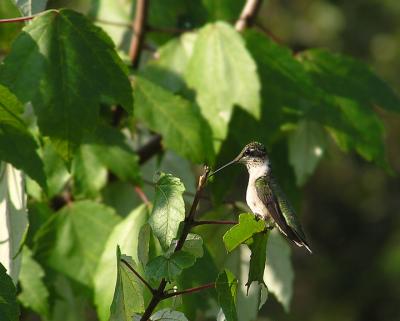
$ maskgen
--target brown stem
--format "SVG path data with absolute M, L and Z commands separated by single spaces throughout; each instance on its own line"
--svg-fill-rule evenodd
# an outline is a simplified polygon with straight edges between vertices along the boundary
M 261 24 L 259 23 L 257 23 L 253 24 L 263 32 L 275 42 L 278 44 L 283 44 L 283 41 L 277 36 L 273 33 L 267 28 Z
M 233 221 L 215 220 L 200 220 L 198 221 L 193 221 L 192 224 L 193 226 L 206 225 L 212 225 L 210 224 L 219 225 L 235 225 L 239 223 L 237 221 Z
M 161 136 L 157 134 L 150 138 L 148 142 L 137 150 L 137 153 L 139 157 L 139 164 L 143 164 L 144 163 L 152 157 L 157 154 L 162 150 L 161 140 Z
M 247 0 L 243 8 L 239 18 L 236 22 L 235 25 L 235 29 L 240 32 L 253 25 L 254 22 L 262 2 L 262 0 Z
M 207 181 L 208 176 L 210 172 L 210 168 L 206 167 L 205 166 L 204 173 L 200 176 L 196 192 L 189 214 L 185 220 L 183 230 L 181 235 L 178 241 L 174 252 L 180 251 L 189 233 L 200 198 L 201 193 Z M 154 310 L 157 306 L 160 301 L 164 299 L 167 294 L 163 293 L 167 284 L 167 280 L 162 279 L 157 290 L 154 291 L 152 298 L 140 320 L 141 321 L 148 321 Z
M 14 18 L 2 19 L 0 19 L 0 24 L 3 23 L 8 23 L 23 22 L 31 20 L 35 18 L 37 16 L 35 15 L 31 16 L 19 17 Z
M 133 272 L 143 283 L 150 291 L 150 292 L 154 294 L 156 291 L 156 290 L 152 288 L 150 284 L 132 267 L 126 260 L 122 259 L 121 258 L 121 262 L 122 262 L 127 266 L 129 270 Z
M 139 198 L 147 205 L 145 206 L 149 206 L 151 204 L 149 200 L 143 190 L 139 186 L 135 186 L 134 189 Z
M 201 286 L 195 287 L 180 291 L 173 292 L 165 294 L 164 295 L 163 299 L 165 299 L 176 296 L 184 294 L 187 294 L 197 292 L 206 289 L 215 287 L 215 283 L 210 283 Z
M 134 20 L 132 25 L 133 33 L 131 41 L 129 55 L 131 62 L 133 68 L 137 69 L 140 59 L 140 55 L 144 39 L 146 22 L 148 9 L 148 0 L 137 0 L 136 5 L 136 12 Z

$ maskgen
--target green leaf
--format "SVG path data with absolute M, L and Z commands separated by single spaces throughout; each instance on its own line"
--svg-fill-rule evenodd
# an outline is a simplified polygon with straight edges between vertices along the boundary
M 245 3 L 245 0 L 238 0 L 234 1 L 228 0 L 202 0 L 203 4 L 208 11 L 209 19 L 213 20 L 224 20 L 230 22 L 235 21 L 239 16 Z
M 96 197 L 99 193 L 100 189 L 105 186 L 107 179 L 107 171 L 105 167 L 91 147 L 92 146 L 84 144 L 80 146 L 74 159 L 72 165 L 72 174 L 74 179 L 73 192 L 77 198 L 85 198 Z
M 155 196 L 153 208 L 149 221 L 149 222 L 154 234 L 158 239 L 164 250 L 168 249 L 173 239 L 177 237 L 180 222 L 184 221 L 185 215 L 185 204 L 182 196 L 185 189 L 180 180 L 170 174 L 161 173 L 155 187 Z
M 268 291 L 273 294 L 282 305 L 287 312 L 289 311 L 290 304 L 293 293 L 293 285 L 294 273 L 290 258 L 291 249 L 289 245 L 278 232 L 275 230 L 271 232 L 267 247 L 267 262 L 264 274 L 264 280 L 268 287 Z
M 151 316 L 150 320 L 153 321 L 188 321 L 188 320 L 182 312 L 172 310 L 171 308 L 166 308 L 156 312 L 156 313 Z
M 331 53 L 329 51 L 321 49 L 313 49 L 302 52 L 299 56 L 300 60 L 305 66 L 316 83 L 326 91 L 335 96 L 345 98 L 356 101 L 365 107 L 376 105 L 389 111 L 400 112 L 400 97 L 381 79 L 366 65 L 360 61 L 354 59 L 343 55 Z
M 4 61 L 0 69 L 0 82 L 6 85 L 23 103 L 31 101 L 38 119 L 38 124 L 42 134 L 50 137 L 57 151 L 65 160 L 70 161 L 76 148 L 81 141 L 83 136 L 94 129 L 98 118 L 99 103 L 103 101 L 119 103 L 130 113 L 132 109 L 132 101 L 131 88 L 126 69 L 114 50 L 112 42 L 100 28 L 96 27 L 86 18 L 82 15 L 67 9 L 47 11 L 35 18 L 32 23 L 26 26 L 23 31 L 15 41 L 11 51 Z
M 49 317 L 49 292 L 46 287 L 43 279 L 45 275 L 44 270 L 32 256 L 32 252 L 28 247 L 24 246 L 22 254 L 22 262 L 19 280 L 22 290 L 18 297 L 19 301 L 26 307 L 31 309 L 40 315 L 46 318 Z
M 16 300 L 16 290 L 13 283 L 11 278 L 7 274 L 7 272 L 3 265 L 0 262 L 0 315 L 2 316 L 2 320 L 7 321 L 18 321 L 20 313 L 19 307 Z
M 42 162 L 37 153 L 36 149 L 38 147 L 32 136 L 28 131 L 26 124 L 21 120 L 20 116 L 23 111 L 23 106 L 13 94 L 5 87 L 0 84 L 0 160 L 11 163 L 17 168 L 22 170 L 38 183 L 42 188 L 46 189 L 46 181 Z
M 23 174 L 8 164 L 0 162 L 0 250 L 0 261 L 7 270 L 15 284 L 17 284 L 21 263 L 21 250 L 26 238 L 28 229 L 28 221 L 26 205 L 26 195 L 24 187 L 24 183 Z
M 118 177 L 122 180 L 128 181 L 137 184 L 141 181 L 140 174 L 140 170 L 138 162 L 138 157 L 134 152 L 132 148 L 128 145 L 126 137 L 121 132 L 114 128 L 106 126 L 100 126 L 95 130 L 93 141 L 89 141 L 90 147 L 96 155 L 99 161 Z
M 118 245 L 124 253 L 132 257 L 134 261 L 138 262 L 138 244 L 139 232 L 142 226 L 146 223 L 148 216 L 148 210 L 145 205 L 141 205 L 132 211 L 127 217 L 114 227 L 109 237 L 102 253 L 97 267 L 94 271 L 94 300 L 98 316 L 101 321 L 109 321 L 110 312 L 109 308 L 113 299 L 113 295 L 117 277 L 117 267 L 115 263 L 115 249 Z
M 265 285 L 264 278 L 263 279 L 265 269 L 267 248 L 267 244 L 269 233 L 258 233 L 252 236 L 252 241 L 249 245 L 250 251 L 251 249 L 250 264 L 249 271 L 248 280 L 246 284 L 247 288 L 247 293 L 253 281 L 257 281 L 257 282 Z
M 139 282 L 141 282 L 126 265 L 120 260 L 123 259 L 127 262 L 136 270 L 136 266 L 130 256 L 121 255 L 120 247 L 117 247 L 117 281 L 116 283 L 113 301 L 110 309 L 111 313 L 109 321 L 131 321 L 132 315 L 135 313 L 140 313 L 144 312 L 143 285 Z
M 256 118 L 260 117 L 260 82 L 258 78 L 255 63 L 245 47 L 240 35 L 236 32 L 232 26 L 222 22 L 208 24 L 200 30 L 196 40 L 194 50 L 187 67 L 186 78 L 189 86 L 196 90 L 198 102 L 202 113 L 212 127 L 215 139 L 221 139 L 225 138 L 234 105 L 238 105 Z
M 186 85 L 183 78 L 187 64 L 192 54 L 194 45 L 197 35 L 196 33 L 186 32 L 179 37 L 171 40 L 157 50 L 157 59 L 148 63 L 140 73 L 142 76 L 163 88 L 175 93 L 179 92 L 186 88 Z
M 236 308 L 236 298 L 238 285 L 237 280 L 233 274 L 228 270 L 226 269 L 220 273 L 216 281 L 216 289 L 218 297 L 218 301 L 224 313 L 226 321 L 238 321 L 237 315 Z
M 162 134 L 165 146 L 173 150 L 180 155 L 191 160 L 196 163 L 211 162 L 214 156 L 211 135 L 207 123 L 192 103 L 167 91 L 151 82 L 138 76 L 136 79 L 134 95 L 135 99 L 135 116 L 144 122 L 151 129 Z
M 141 227 L 138 238 L 137 252 L 138 260 L 142 265 L 144 267 L 148 263 L 149 257 L 150 242 L 151 234 L 151 226 L 147 223 Z
M 320 124 L 310 121 L 302 120 L 297 125 L 296 130 L 291 133 L 289 137 L 289 160 L 295 171 L 297 183 L 300 186 L 304 184 L 309 177 L 314 171 L 319 161 L 322 157 L 325 149 L 326 139 L 326 133 Z
M 190 233 L 187 237 L 182 248 L 182 251 L 184 251 L 193 255 L 196 259 L 202 257 L 204 253 L 203 248 L 203 240 L 200 236 L 196 234 Z
M 75 202 L 67 205 L 49 219 L 37 234 L 36 241 L 37 247 L 36 251 L 46 262 L 53 269 L 68 276 L 72 279 L 85 285 L 91 287 L 94 276 L 93 272 L 96 268 L 108 238 L 114 226 L 119 222 L 119 218 L 112 209 L 90 200 Z
M 262 219 L 257 221 L 255 215 L 248 213 L 244 213 L 239 215 L 239 223 L 231 228 L 224 234 L 223 239 L 226 248 L 229 253 L 238 246 L 253 236 L 253 234 L 259 233 L 265 229 L 265 223 Z
M 169 257 L 162 256 L 158 256 L 154 259 L 150 260 L 146 266 L 145 271 L 147 276 L 152 279 L 157 280 L 164 278 L 168 281 L 172 281 L 176 279 L 177 276 L 181 274 L 183 270 L 191 266 L 195 263 L 195 257 L 191 254 L 183 251 L 179 251 L 174 253 Z
M 35 14 L 37 14 L 45 10 L 47 2 L 47 0 L 14 0 L 15 3 L 19 9 L 21 13 L 25 16 L 31 16 Z
M 42 157 L 44 165 L 44 170 L 46 175 L 48 188 L 47 193 L 50 198 L 60 193 L 67 183 L 71 176 L 67 169 L 65 164 L 63 160 L 59 155 L 51 144 L 46 139 L 42 151 Z

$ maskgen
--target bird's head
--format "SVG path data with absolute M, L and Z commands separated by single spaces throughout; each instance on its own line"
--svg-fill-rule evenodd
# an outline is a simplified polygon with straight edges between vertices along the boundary
M 213 175 L 224 168 L 228 166 L 236 163 L 240 163 L 245 164 L 248 169 L 261 166 L 269 166 L 269 160 L 266 149 L 264 145 L 258 142 L 251 142 L 244 147 L 237 157 L 236 157 L 230 162 L 222 166 L 213 172 L 211 175 Z

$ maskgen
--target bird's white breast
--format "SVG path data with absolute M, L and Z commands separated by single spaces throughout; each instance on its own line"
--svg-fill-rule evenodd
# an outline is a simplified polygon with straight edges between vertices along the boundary
M 246 200 L 247 204 L 253 213 L 260 216 L 265 217 L 268 215 L 268 210 L 264 204 L 258 196 L 256 188 L 255 182 L 258 178 L 263 176 L 267 174 L 269 169 L 268 163 L 267 162 L 254 166 L 248 166 L 249 178 L 246 194 Z

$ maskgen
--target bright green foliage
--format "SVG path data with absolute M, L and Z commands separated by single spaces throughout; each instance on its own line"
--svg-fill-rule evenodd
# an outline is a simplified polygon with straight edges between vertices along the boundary
M 34 19 L 32 23 L 26 26 L 13 45 L 12 52 L 6 58 L 0 70 L 0 82 L 4 84 L 23 102 L 32 101 L 38 120 L 38 124 L 42 134 L 50 136 L 57 151 L 65 160 L 70 161 L 76 148 L 84 136 L 94 129 L 98 115 L 99 103 L 107 99 L 121 104 L 126 110 L 131 111 L 132 107 L 132 98 L 129 81 L 126 74 L 126 69 L 116 54 L 111 41 L 100 29 L 92 25 L 90 21 L 78 13 L 68 10 L 47 12 Z M 20 72 L 27 69 L 31 72 Z
M 108 321 L 110 314 L 110 308 L 113 298 L 117 276 L 117 266 L 115 263 L 115 250 L 118 245 L 123 253 L 131 257 L 137 263 L 139 258 L 138 248 L 140 243 L 139 236 L 139 232 L 142 226 L 146 223 L 148 216 L 148 209 L 144 204 L 133 210 L 127 217 L 115 226 L 110 234 L 99 259 L 98 265 L 94 272 L 94 302 L 96 306 L 97 314 L 101 321 Z
M 47 0 L 14 0 L 21 13 L 25 16 L 30 16 L 41 12 L 46 8 Z
M 236 298 L 238 285 L 237 280 L 233 274 L 229 270 L 225 269 L 218 276 L 216 283 L 216 289 L 219 303 L 224 313 L 226 321 L 238 321 L 237 315 L 236 308 Z
M 164 278 L 169 281 L 175 280 L 177 276 L 181 274 L 183 270 L 191 266 L 195 263 L 195 257 L 191 254 L 187 252 L 181 251 L 173 253 L 170 257 L 163 256 L 159 256 L 149 261 L 145 268 L 146 274 L 149 278 L 156 280 L 160 280 Z
M 247 243 L 251 251 L 249 273 L 248 280 L 246 285 L 249 289 L 253 281 L 257 281 L 257 282 L 265 285 L 264 278 L 264 273 L 266 261 L 267 244 L 269 233 L 258 233 L 254 234 L 250 242 Z
M 154 234 L 158 239 L 163 249 L 168 249 L 173 239 L 177 237 L 180 222 L 184 221 L 185 215 L 185 207 L 182 195 L 185 189 L 180 180 L 170 174 L 161 173 L 155 187 L 156 191 L 154 202 L 153 210 L 150 216 L 149 222 Z
M 128 263 L 132 268 L 137 269 L 131 257 L 125 255 L 121 255 L 120 247 L 117 247 L 117 280 L 115 288 L 114 298 L 111 307 L 111 312 L 110 321 L 131 321 L 133 314 L 144 312 L 143 286 L 141 282 L 126 265 L 122 260 Z
M 40 315 L 48 317 L 50 312 L 49 305 L 49 292 L 44 283 L 43 279 L 45 275 L 44 270 L 32 256 L 31 250 L 25 246 L 22 252 L 22 261 L 19 280 L 22 291 L 18 297 L 19 301 L 26 307 L 31 309 Z
M 238 246 L 244 242 L 252 237 L 253 235 L 262 231 L 265 229 L 265 222 L 262 220 L 257 220 L 253 214 L 248 213 L 244 213 L 239 215 L 239 223 L 227 231 L 223 237 L 224 244 L 228 252 L 230 252 Z
M 135 85 L 135 116 L 142 120 L 151 129 L 161 133 L 165 138 L 165 144 L 180 155 L 189 159 L 196 163 L 209 162 L 213 161 L 213 151 L 210 131 L 207 124 L 204 120 L 194 104 L 178 96 L 174 95 L 144 78 L 137 77 Z
M 290 258 L 291 249 L 287 241 L 275 230 L 271 234 L 267 246 L 267 262 L 264 276 L 264 280 L 269 292 L 274 294 L 278 301 L 282 304 L 286 311 L 289 311 L 290 304 L 293 293 L 293 285 L 294 273 Z
M 210 124 L 213 130 L 214 138 L 221 139 L 225 138 L 227 134 L 228 124 L 231 117 L 234 105 L 238 105 L 257 118 L 260 114 L 260 83 L 257 75 L 255 63 L 245 48 L 243 40 L 231 25 L 221 22 L 207 25 L 200 30 L 194 46 L 194 50 L 187 67 L 186 74 L 187 84 L 196 90 L 198 102 L 201 108 L 202 113 Z
M 303 120 L 298 123 L 297 127 L 289 137 L 289 160 L 295 170 L 298 185 L 303 185 L 311 174 L 313 173 L 319 161 L 322 157 L 325 149 L 326 139 L 326 133 L 320 124 L 313 122 Z
M 113 228 L 120 220 L 112 209 L 92 201 L 88 200 L 73 203 L 62 208 L 59 212 L 52 216 L 40 230 L 36 239 L 36 243 L 39 248 L 35 250 L 42 252 L 47 264 L 54 269 L 87 286 L 92 286 L 93 272 L 96 268 L 107 239 Z M 45 252 L 39 246 L 48 246 Z
M 0 262 L 0 313 L 2 320 L 7 321 L 15 321 L 19 320 L 19 313 L 20 315 L 19 307 L 16 300 L 16 290 L 11 278 L 7 274 L 6 270 Z
M 46 187 L 45 177 L 43 169 L 43 164 L 36 151 L 37 145 L 33 138 L 27 130 L 27 127 L 20 117 L 23 111 L 23 106 L 13 94 L 5 87 L 0 84 L 0 160 L 8 162 L 14 165 L 15 167 L 24 171 L 40 185 L 44 188 Z

